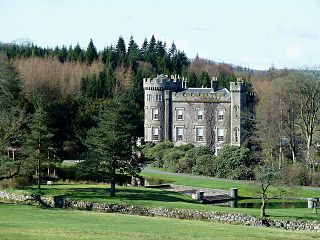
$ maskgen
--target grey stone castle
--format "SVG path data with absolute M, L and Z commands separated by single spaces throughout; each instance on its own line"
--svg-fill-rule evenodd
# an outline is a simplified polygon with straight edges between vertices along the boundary
M 197 146 L 209 146 L 216 154 L 224 144 L 240 146 L 246 142 L 246 118 L 253 110 L 253 95 L 248 92 L 248 86 L 238 78 L 236 82 L 230 82 L 230 92 L 227 88 L 219 89 L 217 78 L 213 77 L 211 81 L 211 88 L 187 88 L 187 79 L 172 76 L 160 75 L 153 79 L 148 78 L 143 80 L 143 84 L 145 96 L 145 105 L 144 136 L 145 141 L 157 142 L 164 141 L 171 141 L 176 145 L 191 143 Z

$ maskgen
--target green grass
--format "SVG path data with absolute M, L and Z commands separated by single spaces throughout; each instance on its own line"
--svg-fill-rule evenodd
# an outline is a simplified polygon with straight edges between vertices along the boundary
M 126 240 L 137 239 L 141 240 L 150 239 L 182 240 L 195 239 L 281 239 L 320 239 L 320 234 L 311 232 L 306 232 L 302 231 L 296 232 L 271 228 L 251 227 L 233 225 L 199 221 L 181 220 L 161 218 L 99 213 L 83 211 L 75 211 L 56 209 L 45 209 L 29 206 L 5 204 L 0 204 L 0 239 L 12 240 L 21 239 L 27 240 L 74 239 L 101 239 Z
M 255 208 L 233 208 L 199 204 L 197 201 L 186 195 L 160 189 L 149 189 L 141 187 L 117 187 L 116 197 L 111 198 L 109 194 L 109 185 L 98 185 L 76 184 L 57 184 L 59 185 L 47 186 L 42 186 L 42 188 L 39 192 L 34 185 L 34 187 L 28 187 L 18 190 L 11 189 L 7 190 L 19 193 L 37 193 L 46 196 L 57 196 L 76 200 L 98 202 L 112 204 L 116 204 L 133 205 L 147 207 L 158 207 L 174 209 L 188 209 L 206 211 L 217 211 L 225 213 L 233 212 L 234 213 L 241 213 L 254 216 L 259 216 L 259 209 Z M 313 220 L 320 221 L 319 215 L 312 214 L 312 209 L 296 208 L 280 209 L 274 208 L 272 209 L 267 209 L 267 213 L 270 217 L 288 220 Z
M 175 184 L 206 188 L 221 189 L 228 190 L 231 188 L 239 188 L 239 195 L 245 197 L 257 197 L 257 193 L 259 190 L 258 186 L 255 182 L 243 181 L 234 181 L 225 179 L 221 179 L 213 180 L 207 177 L 199 177 L 190 175 L 176 176 L 169 172 L 161 171 L 161 173 L 142 172 L 142 176 L 158 177 L 163 178 L 170 178 L 175 179 Z M 320 197 L 320 191 L 311 188 L 309 189 L 305 189 L 300 187 L 296 187 L 292 189 L 288 189 L 287 197 L 296 197 L 305 198 Z

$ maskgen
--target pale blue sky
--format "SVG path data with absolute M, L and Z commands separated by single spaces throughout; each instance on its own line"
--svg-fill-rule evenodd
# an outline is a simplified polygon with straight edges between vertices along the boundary
M 40 46 L 73 45 L 79 42 L 82 47 L 86 47 L 91 37 L 98 49 L 115 43 L 121 34 L 127 43 L 131 34 L 140 45 L 145 37 L 149 39 L 152 34 L 170 44 L 174 40 L 180 49 L 184 50 L 190 58 L 194 58 L 197 52 L 202 57 L 221 62 L 226 62 L 257 69 L 267 69 L 273 64 L 278 68 L 286 67 L 291 68 L 320 65 L 320 0 L 268 0 L 263 1 L 255 0 L 210 0 L 163 0 L 159 1 L 135 0 L 110 1 L 88 0 L 0 0 L 0 42 L 10 42 L 19 38 L 28 38 Z

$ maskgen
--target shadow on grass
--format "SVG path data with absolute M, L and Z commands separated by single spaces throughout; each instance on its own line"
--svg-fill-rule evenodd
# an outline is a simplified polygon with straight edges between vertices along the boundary
M 66 192 L 55 197 L 64 198 L 75 199 L 85 201 L 91 201 L 108 202 L 108 200 L 113 200 L 132 201 L 134 204 L 134 201 L 151 201 L 174 202 L 182 202 L 195 203 L 195 201 L 191 199 L 190 200 L 181 194 L 163 190 L 153 190 L 138 188 L 134 189 L 130 188 L 124 188 L 116 189 L 116 197 L 110 197 L 110 189 L 96 188 L 74 188 L 66 190 Z M 55 189 L 58 193 L 60 189 L 56 188 Z

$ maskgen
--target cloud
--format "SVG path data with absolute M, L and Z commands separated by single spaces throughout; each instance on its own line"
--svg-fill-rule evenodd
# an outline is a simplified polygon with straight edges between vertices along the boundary
M 290 59 L 293 59 L 299 57 L 299 56 L 301 52 L 301 48 L 299 46 L 295 45 L 290 45 L 292 46 L 288 46 L 285 52 L 285 56 Z
M 275 26 L 275 30 L 280 34 L 287 36 L 295 36 L 303 38 L 314 39 L 319 39 L 319 36 L 317 32 L 302 27 L 290 25 L 291 24 L 281 24 L 283 25 L 279 25 Z

